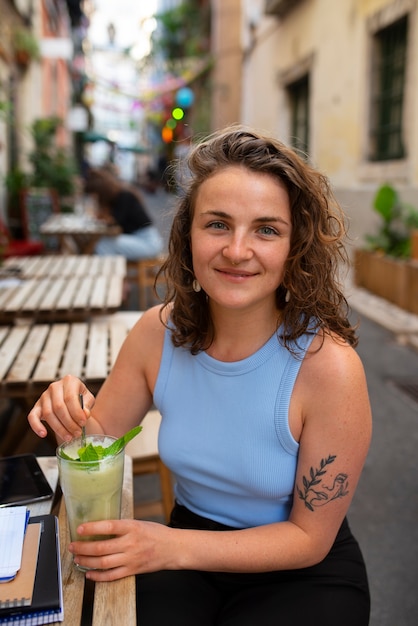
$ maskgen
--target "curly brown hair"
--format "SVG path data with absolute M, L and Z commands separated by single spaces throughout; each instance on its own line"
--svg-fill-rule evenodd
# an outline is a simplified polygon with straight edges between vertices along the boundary
M 197 194 L 201 184 L 217 172 L 230 166 L 238 166 L 268 174 L 284 185 L 289 195 L 292 223 L 290 251 L 285 267 L 283 281 L 276 291 L 276 300 L 283 326 L 281 338 L 287 348 L 305 333 L 321 329 L 328 334 L 335 334 L 353 346 L 357 344 L 355 329 L 348 320 L 349 307 L 338 280 L 340 265 L 348 261 L 343 241 L 347 234 L 344 215 L 332 193 L 328 179 L 289 148 L 277 140 L 242 126 L 233 126 L 217 132 L 193 148 L 188 159 L 190 175 L 184 195 L 180 198 L 172 224 L 168 248 L 169 254 L 160 271 L 166 277 L 167 287 L 163 309 L 170 306 L 170 324 L 174 346 L 185 346 L 194 354 L 209 347 L 215 335 L 205 292 L 194 293 L 192 285 L 194 279 L 191 246 L 191 228 Z M 288 290 L 290 298 L 287 303 L 285 298 Z

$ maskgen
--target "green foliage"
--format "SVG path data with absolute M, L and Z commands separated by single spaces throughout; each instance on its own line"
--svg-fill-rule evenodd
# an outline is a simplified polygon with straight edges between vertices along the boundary
M 5 185 L 10 199 L 17 199 L 20 192 L 28 186 L 28 176 L 22 170 L 18 168 L 14 168 L 8 172 L 5 178 Z
M 33 169 L 30 182 L 33 187 L 55 189 L 60 197 L 71 195 L 74 191 L 74 179 L 76 172 L 75 162 L 63 149 L 55 146 L 55 138 L 57 130 L 62 123 L 61 119 L 55 116 L 39 119 L 34 121 L 31 127 L 31 132 L 34 144 L 33 150 L 29 155 L 29 159 L 32 165 Z
M 174 63 L 180 59 L 208 54 L 209 48 L 210 19 L 209 6 L 202 8 L 196 0 L 186 0 L 174 8 L 155 15 L 158 26 L 152 37 L 152 51 L 151 56 L 161 56 L 169 63 Z
M 9 102 L 0 100 L 0 119 L 7 120 L 10 114 L 11 109 L 11 105 Z
M 412 228 L 418 228 L 418 212 L 412 205 L 402 202 L 396 189 L 388 184 L 384 184 L 378 189 L 373 202 L 373 208 L 379 215 L 381 219 L 381 225 L 379 230 L 376 235 L 371 235 L 365 236 L 371 250 L 378 251 L 390 256 L 401 258 L 409 258 L 411 253 L 410 232 Z
M 16 52 L 22 52 L 26 53 L 30 58 L 38 60 L 40 57 L 40 51 L 39 44 L 36 38 L 29 30 L 23 28 L 19 28 L 14 31 L 13 37 L 13 47 Z

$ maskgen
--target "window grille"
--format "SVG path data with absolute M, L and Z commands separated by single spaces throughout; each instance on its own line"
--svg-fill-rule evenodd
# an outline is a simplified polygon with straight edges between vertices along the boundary
M 403 138 L 403 111 L 405 84 L 407 39 L 407 18 L 406 17 L 379 31 L 374 37 L 373 46 L 370 133 L 370 161 L 381 161 L 404 158 L 405 154 L 405 148 Z
M 291 119 L 291 136 L 290 138 L 291 144 L 296 150 L 301 152 L 306 156 L 309 150 L 309 78 L 307 75 L 288 86 L 288 93 L 290 105 Z

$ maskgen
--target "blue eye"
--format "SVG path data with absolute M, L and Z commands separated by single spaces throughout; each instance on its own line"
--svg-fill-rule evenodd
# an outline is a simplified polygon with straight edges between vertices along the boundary
M 259 230 L 259 232 L 263 235 L 269 235 L 267 236 L 274 235 L 278 235 L 277 231 L 271 227 L 269 226 L 262 226 Z
M 212 222 L 208 224 L 209 229 L 210 228 L 217 229 L 221 230 L 226 228 L 226 226 L 223 222 L 219 221 L 215 221 L 217 222 Z

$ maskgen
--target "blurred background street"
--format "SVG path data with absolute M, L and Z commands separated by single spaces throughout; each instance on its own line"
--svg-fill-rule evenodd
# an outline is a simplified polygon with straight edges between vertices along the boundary
M 121 181 L 131 184 L 142 193 L 148 210 L 166 245 L 189 146 L 227 124 L 242 123 L 268 132 L 292 147 L 327 176 L 348 220 L 351 269 L 344 286 L 354 320 L 359 320 L 359 353 L 365 366 L 374 418 L 373 443 L 348 517 L 367 561 L 372 595 L 371 626 L 416 626 L 418 619 L 418 495 L 416 486 L 418 437 L 418 60 L 417 50 L 418 4 L 409 0 L 120 0 L 0 0 L 0 265 L 17 250 L 37 246 L 49 254 L 61 254 L 40 234 L 40 226 L 53 212 L 91 216 L 97 207 L 82 192 L 89 166 L 110 168 Z M 159 495 L 157 476 L 135 476 L 135 500 L 139 502 Z M 0 440 L 15 408 L 0 388 Z M 138 294 L 133 283 L 122 309 L 138 310 Z M 55 453 L 51 442 L 40 442 L 36 452 L 42 456 Z M 0 341 L 0 370 L 8 357 Z

